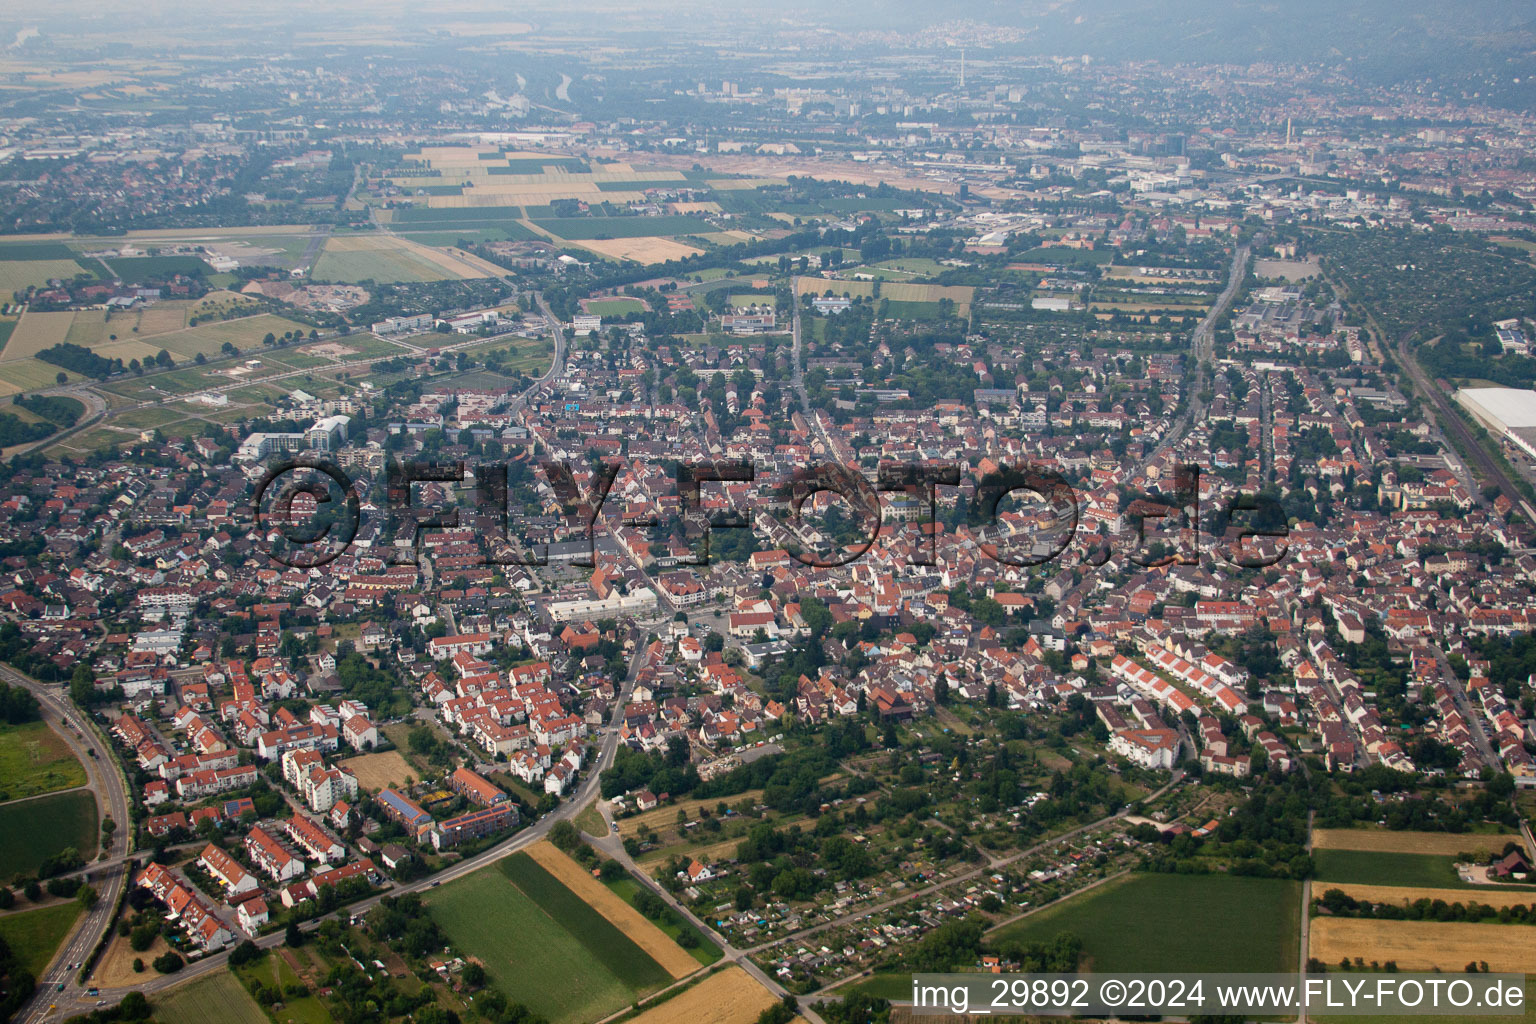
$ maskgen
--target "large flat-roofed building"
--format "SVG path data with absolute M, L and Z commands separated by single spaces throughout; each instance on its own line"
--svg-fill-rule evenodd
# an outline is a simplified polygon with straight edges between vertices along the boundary
M 1508 439 L 1532 457 L 1536 459 L 1536 390 L 1497 387 L 1493 388 L 1463 388 L 1456 392 L 1455 399 L 1481 424 L 1495 434 Z

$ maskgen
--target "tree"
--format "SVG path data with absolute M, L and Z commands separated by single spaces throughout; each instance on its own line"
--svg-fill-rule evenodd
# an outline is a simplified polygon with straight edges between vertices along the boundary
M 286 946 L 295 948 L 303 945 L 304 941 L 304 936 L 296 921 L 290 921 L 285 931 L 285 937 L 284 941 Z
M 63 385 L 67 383 L 68 377 L 66 373 L 61 371 L 56 374 L 56 381 L 59 385 Z
M 486 972 L 480 964 L 471 962 L 464 967 L 461 973 L 462 980 L 467 985 L 474 988 L 482 987 L 486 980 Z
M 152 1012 L 148 1001 L 142 992 L 135 991 L 126 994 L 117 1007 L 120 1020 L 129 1021 L 147 1020 Z
M 156 971 L 162 974 L 170 974 L 178 972 L 184 965 L 184 959 L 173 951 L 168 951 L 152 961 L 152 965 Z

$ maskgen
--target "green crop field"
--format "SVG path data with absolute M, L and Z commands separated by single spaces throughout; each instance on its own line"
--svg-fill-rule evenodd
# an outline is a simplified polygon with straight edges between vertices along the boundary
M 706 221 L 696 217 L 684 215 L 650 216 L 546 218 L 532 221 L 539 227 L 563 239 L 572 241 L 648 237 L 711 232 L 717 230 Z
M 22 960 L 34 977 L 40 979 L 59 946 L 68 935 L 82 909 L 78 901 L 69 901 L 54 906 L 0 916 L 0 937 Z
M 154 1018 L 162 1024 L 270 1024 L 267 1016 L 231 972 L 220 970 L 175 988 L 153 1000 Z
M 210 266 L 200 258 L 192 255 L 156 256 L 116 258 L 103 261 L 113 273 L 127 284 L 143 283 L 148 280 L 163 280 L 175 274 L 191 276 L 205 276 L 211 273 Z
M 0 726 L 0 801 L 15 799 L 81 786 L 86 780 L 84 769 L 61 738 L 46 724 L 39 721 L 16 726 Z
M 1319 849 L 1314 851 L 1317 881 L 1431 888 L 1478 888 L 1461 880 L 1454 867 L 1455 856 L 1442 855 L 1334 849 Z
M 61 242 L 25 241 L 21 242 L 0 242 L 0 261 L 17 261 L 68 260 L 74 258 L 75 252 Z
M 1028 943 L 1048 942 L 1064 931 L 1082 938 L 1085 954 L 1094 970 L 1137 972 L 1183 971 L 1228 972 L 1277 972 L 1295 969 L 1299 928 L 1300 890 L 1296 882 L 1225 875 L 1136 874 L 1104 885 L 990 934 L 988 943 L 995 948 L 1013 941 Z
M 671 982 L 668 973 L 633 942 L 523 852 L 434 891 L 428 901 L 434 918 L 461 952 L 479 958 L 496 984 L 507 996 L 557 1024 L 571 1024 L 601 1018 L 633 1002 L 636 997 Z M 557 977 L 559 985 L 547 983 Z
M 15 874 L 35 872 L 44 859 L 72 846 L 88 859 L 96 851 L 97 815 L 95 798 L 88 790 L 75 790 L 33 799 L 0 804 L 0 880 L 9 879 Z

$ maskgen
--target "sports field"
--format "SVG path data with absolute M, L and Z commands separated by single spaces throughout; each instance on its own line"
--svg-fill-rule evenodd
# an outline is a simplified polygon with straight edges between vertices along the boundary
M 0 880 L 8 879 L 17 873 L 34 872 L 44 859 L 72 846 L 89 860 L 96 849 L 97 813 L 95 798 L 88 790 L 81 789 L 0 805 Z
M 1481 888 L 1461 880 L 1454 866 L 1454 855 L 1330 849 L 1314 850 L 1317 883 L 1340 882 L 1372 885 L 1432 888 Z
M 898 282 L 881 282 L 878 297 L 896 302 L 923 303 L 935 303 L 947 298 L 955 303 L 957 315 L 968 316 L 975 289 L 970 286 L 947 286 Z M 813 277 L 800 277 L 798 281 L 797 295 L 823 295 L 829 292 L 835 296 L 847 295 L 855 297 L 875 298 L 875 281 L 843 280 Z
M 585 311 L 591 314 L 602 316 L 621 316 L 631 313 L 644 312 L 646 308 L 644 303 L 637 299 L 626 297 L 616 297 L 612 298 L 594 299 L 585 300 L 582 304 Z
M 23 961 L 35 978 L 41 978 L 57 949 L 69 933 L 83 908 L 76 900 L 48 907 L 0 916 L 0 937 Z
M 231 972 L 226 969 L 217 971 L 175 988 L 153 1000 L 154 1018 L 162 1024 L 270 1024 L 267 1016 Z
M 1106 884 L 991 933 L 990 944 L 996 948 L 1010 942 L 1045 943 L 1066 931 L 1082 938 L 1085 958 L 1094 970 L 1138 972 L 1180 971 L 1233 972 L 1277 972 L 1295 969 L 1301 895 L 1297 882 L 1226 875 L 1135 874 Z
M 672 980 L 666 970 L 589 905 L 585 903 L 525 853 L 519 853 L 432 892 L 427 900 L 432 914 L 459 951 L 480 960 L 495 983 L 510 999 L 524 1004 L 554 1024 L 576 1024 L 604 1017 Z
M 0 802 L 82 786 L 86 781 L 84 769 L 61 738 L 46 724 L 40 721 L 14 726 L 0 726 Z

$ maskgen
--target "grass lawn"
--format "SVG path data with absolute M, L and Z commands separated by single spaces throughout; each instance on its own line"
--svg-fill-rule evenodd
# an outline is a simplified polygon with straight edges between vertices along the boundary
M 284 958 L 280 950 L 275 950 L 260 961 L 235 970 L 242 985 L 254 978 L 266 986 L 285 989 L 289 986 L 302 983 L 302 979 Z M 330 1024 L 334 1019 L 320 998 L 313 994 L 296 999 L 286 998 L 280 1013 L 283 1024 Z
M 156 997 L 152 1003 L 155 1019 L 163 1024 L 269 1024 L 267 1016 L 240 983 L 234 974 L 227 971 L 217 971 Z
M 666 971 L 621 932 L 525 854 L 520 853 L 433 892 L 428 899 L 432 914 L 460 952 L 480 958 L 493 981 L 506 995 L 556 1024 L 574 1024 L 607 1016 L 671 981 Z
M 97 849 L 97 810 L 94 795 L 85 790 L 74 791 L 0 805 L 0 880 L 7 879 L 18 873 L 34 873 L 44 859 L 72 846 L 88 861 Z
M 0 916 L 0 937 L 23 961 L 25 967 L 36 979 L 40 979 L 58 948 L 69 933 L 82 909 L 78 902 L 71 901 L 40 909 Z
M 85 770 L 61 738 L 45 723 L 39 721 L 16 726 L 0 726 L 0 800 L 9 800 L 76 787 L 85 784 Z
M 1316 869 L 1316 882 L 1336 882 L 1398 886 L 1478 889 L 1482 888 L 1462 881 L 1454 868 L 1455 856 L 1443 855 L 1333 849 L 1314 850 Z
M 586 311 L 591 314 L 601 316 L 622 316 L 627 314 L 644 312 L 645 308 L 644 303 L 637 299 L 626 297 L 587 300 L 585 304 Z
M 992 933 L 988 943 L 995 948 L 1010 942 L 1043 943 L 1066 931 L 1082 938 L 1085 956 L 1097 971 L 1154 972 L 1281 972 L 1295 969 L 1299 926 L 1300 893 L 1296 882 L 1225 875 L 1138 874 L 1107 884 Z M 1169 921 L 1200 921 L 1199 927 L 1170 927 Z

